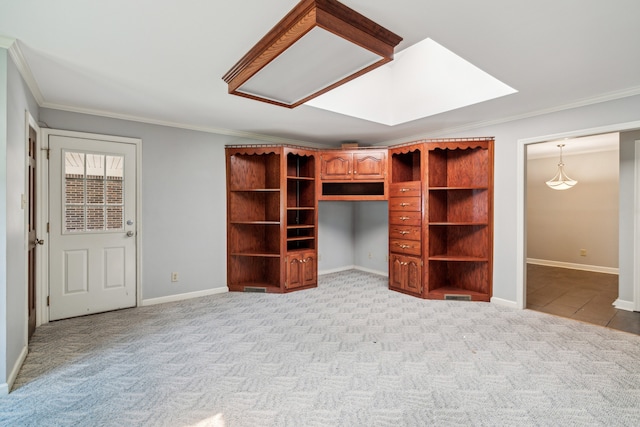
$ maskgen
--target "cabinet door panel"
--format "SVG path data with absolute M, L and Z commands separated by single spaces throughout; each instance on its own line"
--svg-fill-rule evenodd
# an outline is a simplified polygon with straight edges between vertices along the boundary
M 384 179 L 385 175 L 386 154 L 382 151 L 378 152 L 365 152 L 353 154 L 353 180 L 367 180 Z
M 315 285 L 317 281 L 317 265 L 315 253 L 305 253 L 303 256 L 302 263 L 303 271 L 302 278 L 303 286 Z
M 402 289 L 402 285 L 403 281 L 402 278 L 404 265 L 402 263 L 402 258 L 404 257 L 395 254 L 391 254 L 390 261 L 390 270 L 389 274 L 390 282 L 390 287 Z
M 302 260 L 297 256 L 289 256 L 287 260 L 287 275 L 286 288 L 290 289 L 303 286 L 302 268 Z
M 421 282 L 422 274 L 421 261 L 417 258 L 407 257 L 405 262 L 407 262 L 406 269 L 406 273 L 405 288 L 408 292 L 417 293 L 421 293 Z
M 324 180 L 347 180 L 351 179 L 352 167 L 352 155 L 348 153 L 330 153 L 321 155 L 321 178 Z

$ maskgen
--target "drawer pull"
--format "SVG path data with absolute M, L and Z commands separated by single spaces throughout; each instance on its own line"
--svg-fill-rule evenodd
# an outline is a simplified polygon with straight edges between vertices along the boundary
M 404 235 L 408 234 L 411 232 L 402 230 L 398 232 L 400 233 L 398 234 Z
M 408 188 L 402 188 L 401 187 L 400 192 L 406 192 L 411 190 Z
M 410 205 L 410 203 L 402 202 L 404 203 L 400 203 L 401 208 L 402 207 L 405 207 Z
M 396 245 L 403 249 L 411 248 L 411 246 L 409 245 L 402 244 L 396 243 Z
M 402 216 L 398 218 L 402 221 L 405 221 L 410 219 L 411 218 L 406 216 Z

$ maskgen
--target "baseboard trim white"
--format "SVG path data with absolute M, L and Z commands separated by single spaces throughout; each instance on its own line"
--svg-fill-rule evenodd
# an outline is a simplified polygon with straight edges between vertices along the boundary
M 634 304 L 632 301 L 628 301 L 617 299 L 616 299 L 613 304 L 616 309 L 619 309 L 627 311 L 634 311 Z
M 28 352 L 28 346 L 24 346 L 18 358 L 11 371 L 6 383 L 0 385 L 0 395 L 7 395 L 11 389 L 24 362 L 27 356 Z
M 490 302 L 497 305 L 511 308 L 515 309 L 519 309 L 517 302 L 496 297 L 491 297 Z
M 335 273 L 354 269 L 357 267 L 354 265 L 347 265 L 349 266 L 345 266 L 333 269 L 318 271 L 318 276 Z
M 212 295 L 225 293 L 229 292 L 228 286 L 223 286 L 225 287 L 216 288 L 200 291 L 179 294 L 162 297 L 147 299 L 142 300 L 141 306 L 147 306 L 185 300 L 195 298 Z
M 563 268 L 593 272 L 619 275 L 619 269 L 615 268 L 582 264 L 562 262 L 557 261 L 527 258 L 527 263 L 530 264 L 546 266 Z
M 375 270 L 359 266 L 355 266 L 354 269 L 365 272 L 374 274 L 385 277 L 388 277 L 388 273 L 386 272 Z

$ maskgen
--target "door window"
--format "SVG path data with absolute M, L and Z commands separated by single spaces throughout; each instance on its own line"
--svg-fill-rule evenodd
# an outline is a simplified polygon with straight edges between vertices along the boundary
M 63 200 L 64 212 L 63 219 L 64 223 L 63 233 L 75 233 L 107 231 L 120 231 L 124 230 L 123 177 L 124 156 L 80 152 L 74 151 L 64 151 L 64 183 Z

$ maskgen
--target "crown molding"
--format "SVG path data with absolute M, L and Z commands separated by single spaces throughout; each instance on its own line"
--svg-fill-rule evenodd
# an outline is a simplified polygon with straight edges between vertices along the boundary
M 432 133 L 415 135 L 411 137 L 398 139 L 382 142 L 379 144 L 388 145 L 392 145 L 412 140 L 441 137 L 467 131 L 506 123 L 558 112 L 606 102 L 633 96 L 640 95 L 640 86 L 637 86 L 629 88 L 579 100 L 574 102 L 518 115 L 510 116 L 494 120 L 481 121 L 461 126 L 442 129 Z
M 229 129 L 194 125 L 183 123 L 155 119 L 147 117 L 116 113 L 111 111 L 75 107 L 67 105 L 44 102 L 39 107 L 76 113 L 136 122 L 176 128 L 223 135 L 268 142 L 278 144 L 302 145 L 316 147 L 324 147 L 324 145 L 313 143 L 306 141 L 283 138 L 260 134 Z
M 22 52 L 16 39 L 0 36 L 0 46 L 5 48 L 5 44 L 9 44 L 6 47 L 20 74 L 25 81 L 35 99 L 40 106 L 43 104 L 44 100 L 43 96 L 30 68 Z

